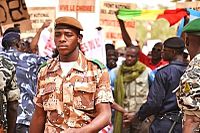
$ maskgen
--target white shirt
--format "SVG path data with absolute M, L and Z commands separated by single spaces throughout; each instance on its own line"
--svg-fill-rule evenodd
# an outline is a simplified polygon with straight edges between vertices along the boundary
M 65 77 L 68 73 L 75 63 L 75 61 L 73 62 L 60 62 L 60 64 L 62 71 L 62 77 Z

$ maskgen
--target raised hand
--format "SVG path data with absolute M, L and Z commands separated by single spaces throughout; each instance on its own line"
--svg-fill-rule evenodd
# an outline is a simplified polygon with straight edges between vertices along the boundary
M 41 28 L 43 29 L 49 27 L 50 23 L 51 25 L 51 20 L 46 20 L 43 24 Z

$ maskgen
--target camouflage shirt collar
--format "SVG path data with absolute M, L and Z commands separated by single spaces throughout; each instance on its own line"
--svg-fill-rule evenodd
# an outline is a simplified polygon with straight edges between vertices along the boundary
M 77 60 L 72 68 L 80 71 L 83 71 L 87 70 L 87 60 L 86 58 L 80 50 L 79 52 L 79 56 Z M 55 58 L 54 58 L 49 61 L 50 62 L 46 64 L 49 64 L 48 69 L 49 72 L 54 72 L 60 69 L 61 69 L 60 62 L 59 64 L 60 60 L 59 62 L 59 56 Z

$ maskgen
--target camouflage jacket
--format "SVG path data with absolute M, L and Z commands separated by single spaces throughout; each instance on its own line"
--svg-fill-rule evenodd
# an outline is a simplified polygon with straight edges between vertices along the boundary
M 2 123 L 5 129 L 7 126 L 6 114 L 7 110 L 7 102 L 12 101 L 19 100 L 20 96 L 20 91 L 18 87 L 17 88 L 16 75 L 15 68 L 13 64 L 12 64 L 10 60 L 1 55 L 0 56 L 0 90 L 2 95 L 3 93 L 3 107 L 2 104 L 0 108 L 1 112 L 0 113 L 4 113 L 5 114 L 0 114 L 1 116 L 1 125 Z
M 200 98 L 199 94 L 200 90 L 200 54 L 198 54 L 191 60 L 185 72 L 182 76 L 180 82 L 180 83 L 177 89 L 178 89 L 177 94 L 176 92 L 177 96 L 178 104 L 181 110 L 186 114 L 191 115 L 195 115 L 200 118 Z
M 36 105 L 44 109 L 47 113 L 47 118 L 45 126 L 45 132 L 53 133 L 60 132 L 65 132 L 66 129 L 70 127 L 75 128 L 79 128 L 90 123 L 96 116 L 96 110 L 95 105 L 100 103 L 107 102 L 105 103 L 113 102 L 112 92 L 110 88 L 109 74 L 106 68 L 101 69 L 98 65 L 86 59 L 81 52 L 78 59 L 75 63 L 72 68 L 68 73 L 67 76 L 62 76 L 62 70 L 59 61 L 59 57 L 52 59 L 48 61 L 46 66 L 42 67 L 38 75 L 38 88 L 37 95 L 34 100 Z

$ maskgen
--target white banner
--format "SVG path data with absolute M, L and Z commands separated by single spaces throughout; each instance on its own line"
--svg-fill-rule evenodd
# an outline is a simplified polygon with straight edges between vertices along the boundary
M 81 42 L 81 50 L 84 51 L 85 54 L 87 58 L 92 59 L 97 59 L 103 63 L 106 64 L 106 60 L 105 45 L 103 40 L 102 31 L 102 30 L 99 31 L 95 29 L 94 31 L 91 31 L 91 35 L 93 35 L 93 37 L 88 40 L 84 40 L 82 44 Z

